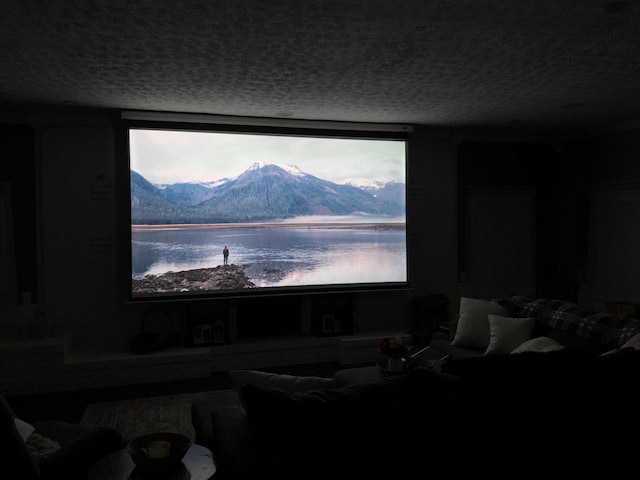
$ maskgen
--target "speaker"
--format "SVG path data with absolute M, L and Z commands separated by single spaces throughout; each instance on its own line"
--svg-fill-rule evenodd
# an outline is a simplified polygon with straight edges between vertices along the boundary
M 430 343 L 435 331 L 448 322 L 448 316 L 449 300 L 445 295 L 439 294 L 431 294 L 413 298 L 411 308 L 411 326 L 412 342 L 415 346 L 420 347 L 426 346 Z

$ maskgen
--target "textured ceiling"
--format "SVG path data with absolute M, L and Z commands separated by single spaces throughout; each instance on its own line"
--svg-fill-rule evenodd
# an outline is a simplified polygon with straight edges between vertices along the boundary
M 567 127 L 589 129 L 634 122 L 640 118 L 640 0 L 607 2 L 588 0 L 429 0 L 198 0 L 179 2 L 164 0 L 0 0 L 0 107 L 13 110 L 19 105 L 147 110 L 323 120 L 422 124 L 435 126 L 554 128 Z

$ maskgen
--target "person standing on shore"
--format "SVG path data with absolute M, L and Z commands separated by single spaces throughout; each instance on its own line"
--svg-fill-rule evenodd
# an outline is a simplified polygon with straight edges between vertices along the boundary
M 224 265 L 228 265 L 228 261 L 229 251 L 228 247 L 225 245 L 223 249 L 223 259 L 224 259 L 223 263 Z

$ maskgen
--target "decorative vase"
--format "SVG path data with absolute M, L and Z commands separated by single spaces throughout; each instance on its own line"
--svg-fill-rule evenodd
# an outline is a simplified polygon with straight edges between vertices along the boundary
M 402 372 L 404 369 L 404 362 L 402 358 L 394 356 L 390 356 L 388 359 L 388 367 L 389 371 L 394 372 Z

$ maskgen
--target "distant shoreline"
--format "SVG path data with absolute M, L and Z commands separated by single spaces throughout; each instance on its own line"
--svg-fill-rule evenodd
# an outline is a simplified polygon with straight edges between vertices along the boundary
M 348 223 L 336 222 L 302 222 L 298 223 L 288 222 L 257 222 L 253 223 L 198 224 L 161 224 L 157 225 L 145 224 L 133 224 L 131 227 L 132 231 L 183 229 L 213 229 L 236 228 L 265 228 L 274 227 L 297 228 L 335 227 L 348 228 L 390 229 L 406 229 L 406 222 L 400 222 L 383 223 L 377 222 L 352 222 Z

